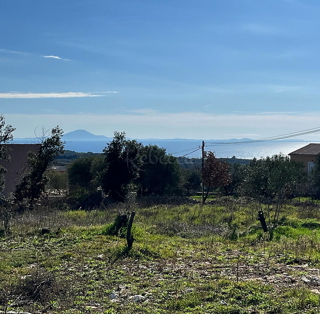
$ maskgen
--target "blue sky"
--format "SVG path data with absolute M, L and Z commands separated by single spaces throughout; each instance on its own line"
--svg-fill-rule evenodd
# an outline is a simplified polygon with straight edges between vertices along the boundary
M 248 0 L 164 0 L 160 1 L 144 0 L 45 0 L 0 0 L 0 113 L 16 128 L 15 137 L 28 137 L 59 124 L 65 132 L 81 129 L 111 137 L 114 131 L 125 131 L 130 138 L 175 138 L 220 139 L 249 137 L 256 139 L 320 127 L 320 3 L 315 0 L 270 0 L 266 1 Z M 302 137 L 308 140 L 320 140 L 320 132 Z

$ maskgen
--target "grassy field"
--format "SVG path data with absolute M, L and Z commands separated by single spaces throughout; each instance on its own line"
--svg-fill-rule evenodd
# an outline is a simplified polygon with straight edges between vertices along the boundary
M 174 205 L 137 205 L 133 231 L 135 239 L 132 250 L 127 254 L 125 238 L 108 235 L 109 227 L 119 212 L 124 212 L 126 208 L 117 206 L 95 211 L 71 211 L 59 209 L 54 205 L 17 215 L 10 220 L 10 233 L 0 236 L 0 310 L 4 313 L 11 311 L 37 313 L 221 313 L 320 313 L 320 205 L 305 199 L 293 200 L 283 207 L 279 226 L 274 229 L 271 241 L 269 232 L 264 234 L 257 218 L 258 204 L 242 199 L 223 198 L 216 199 L 207 205 L 194 204 Z

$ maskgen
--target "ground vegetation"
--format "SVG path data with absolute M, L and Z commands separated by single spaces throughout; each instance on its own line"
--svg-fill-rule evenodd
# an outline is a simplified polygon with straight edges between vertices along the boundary
M 320 203 L 309 198 L 294 198 L 286 202 L 280 215 L 280 223 L 275 229 L 272 241 L 263 231 L 257 219 L 257 202 L 244 198 L 217 197 L 206 205 L 186 203 L 179 205 L 167 203 L 143 206 L 137 201 L 131 235 L 135 239 L 129 251 L 125 232 L 111 232 L 120 211 L 126 211 L 126 204 L 113 204 L 105 210 L 58 210 L 55 204 L 16 215 L 11 222 L 11 236 L 0 236 L 0 309 L 5 313 L 49 313 L 53 314 L 86 313 L 292 313 L 317 313 L 320 309 L 319 271 L 320 267 Z

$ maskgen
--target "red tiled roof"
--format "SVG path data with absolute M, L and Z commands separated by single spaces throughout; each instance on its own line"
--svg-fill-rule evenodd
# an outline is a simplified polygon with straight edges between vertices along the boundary
M 290 153 L 288 154 L 291 155 L 316 155 L 320 154 L 320 143 L 311 143 L 301 148 Z

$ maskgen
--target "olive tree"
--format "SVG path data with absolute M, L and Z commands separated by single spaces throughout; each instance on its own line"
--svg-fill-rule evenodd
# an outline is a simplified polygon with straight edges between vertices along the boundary
M 12 212 L 10 208 L 6 198 L 2 194 L 5 184 L 5 176 L 6 170 L 0 163 L 0 219 L 3 225 L 5 234 L 9 233 L 10 226 L 9 223 L 12 216 Z M 4 160 L 6 161 L 9 160 L 9 154 L 10 152 L 7 144 L 13 139 L 13 133 L 15 129 L 10 125 L 5 123 L 5 118 L 2 116 L 0 116 L 0 162 Z
M 57 155 L 63 153 L 64 149 L 64 142 L 62 141 L 63 131 L 57 126 L 51 130 L 51 135 L 42 141 L 39 151 L 29 153 L 27 163 L 28 171 L 26 175 L 22 178 L 21 182 L 17 185 L 14 193 L 15 199 L 21 208 L 27 207 L 31 209 L 33 208 L 35 200 L 37 200 L 45 190 L 45 187 L 48 182 L 48 178 L 46 175 L 46 171 Z
M 102 194 L 100 190 L 100 178 L 105 166 L 104 160 L 103 156 L 100 155 L 96 156 L 81 157 L 72 162 L 69 166 L 67 170 L 69 185 L 69 192 L 68 201 L 72 207 L 92 208 L 100 205 L 102 201 Z
M 6 144 L 13 139 L 13 134 L 12 134 L 15 130 L 16 129 L 11 126 L 12 125 L 6 124 L 4 116 L 0 116 L 0 161 L 3 160 L 8 160 L 9 156 L 9 150 L 8 145 L 4 145 Z M 2 192 L 5 184 L 4 176 L 6 172 L 6 170 L 0 163 L 0 192 Z
M 126 139 L 126 134 L 123 132 L 115 132 L 113 140 L 108 144 L 104 150 L 105 162 L 106 167 L 101 177 L 101 185 L 104 193 L 109 196 L 114 200 L 123 202 L 125 201 L 130 189 L 136 184 L 139 176 L 139 171 L 143 161 L 139 157 L 142 146 L 142 144 L 134 140 L 130 140 Z
M 253 159 L 245 169 L 244 180 L 242 186 L 242 193 L 255 199 L 261 204 L 264 203 L 270 204 L 272 201 L 275 205 L 273 221 L 276 225 L 278 221 L 280 212 L 285 199 L 298 193 L 299 189 L 306 179 L 306 174 L 303 168 L 303 164 L 293 161 L 288 157 L 280 155 L 273 156 L 262 159 Z
M 179 192 L 181 170 L 176 157 L 167 154 L 165 149 L 161 148 L 156 145 L 147 145 L 142 148 L 140 152 L 139 157 L 142 161 L 140 166 L 138 182 L 141 196 L 154 195 L 161 196 L 168 195 Z

